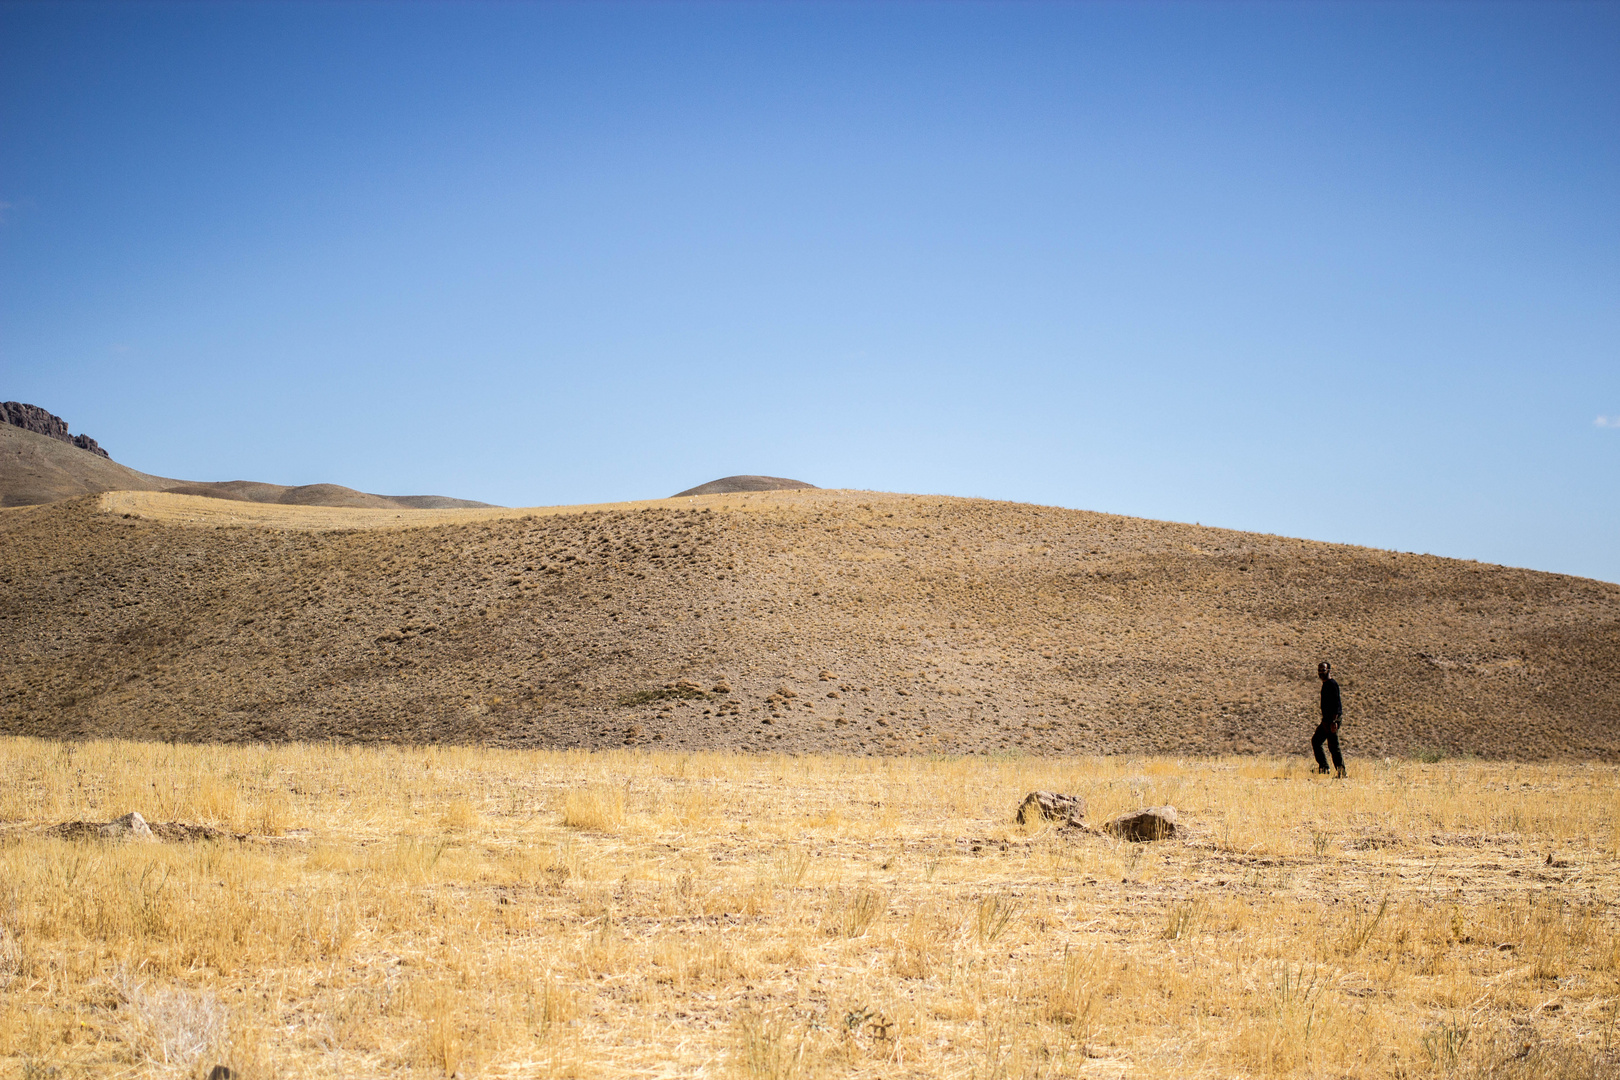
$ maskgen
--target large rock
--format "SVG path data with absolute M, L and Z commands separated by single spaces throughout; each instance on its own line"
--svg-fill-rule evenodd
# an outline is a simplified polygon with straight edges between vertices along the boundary
M 1085 816 L 1086 808 L 1085 800 L 1081 797 L 1045 791 L 1036 791 L 1029 794 L 1018 808 L 1016 819 L 1019 824 L 1025 824 L 1041 819 L 1056 821 L 1077 826 Z
M 149 825 L 140 813 L 132 811 L 124 816 L 100 826 L 100 834 L 104 839 L 121 840 L 154 840 L 155 838 Z
M 1172 805 L 1149 807 L 1134 813 L 1120 816 L 1106 823 L 1102 828 L 1104 832 L 1130 842 L 1146 842 L 1170 838 L 1175 835 L 1177 826 L 1177 812 Z

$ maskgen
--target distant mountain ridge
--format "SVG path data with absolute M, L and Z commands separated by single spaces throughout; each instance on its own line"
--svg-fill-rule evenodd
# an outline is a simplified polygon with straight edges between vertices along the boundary
M 704 495 L 785 490 L 817 490 L 816 486 L 801 481 L 784 478 L 755 475 L 736 475 L 715 480 L 675 494 L 673 498 Z
M 418 509 L 485 508 L 491 504 L 436 495 L 383 496 L 333 484 L 291 486 L 241 480 L 217 482 L 188 481 L 145 474 L 116 462 L 89 435 L 70 436 L 67 422 L 39 406 L 7 401 L 0 406 L 6 424 L 0 424 L 0 506 L 34 505 L 115 490 L 160 491 L 239 501 L 358 508 Z

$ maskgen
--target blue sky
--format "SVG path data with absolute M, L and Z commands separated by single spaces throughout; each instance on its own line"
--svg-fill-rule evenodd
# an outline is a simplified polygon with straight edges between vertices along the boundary
M 189 479 L 336 482 L 379 493 L 443 493 L 518 506 L 657 497 L 724 474 L 765 472 L 835 486 L 1022 500 L 1470 558 L 1620 580 L 1620 4 L 412 5 L 0 5 L 0 397 L 45 405 L 137 469 Z

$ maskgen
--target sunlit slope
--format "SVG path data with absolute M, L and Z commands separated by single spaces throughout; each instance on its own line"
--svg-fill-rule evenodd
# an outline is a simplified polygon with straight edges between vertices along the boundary
M 167 492 L 219 500 L 299 506 L 401 510 L 488 507 L 485 503 L 434 495 L 380 496 L 329 483 L 290 486 L 250 481 L 199 482 L 148 475 L 61 440 L 0 422 L 0 507 L 40 505 L 96 493 Z
M 1487 565 L 1034 506 L 934 497 L 809 490 L 708 496 L 592 508 L 416 511 L 273 506 L 155 494 L 117 494 L 0 514 L 0 732 L 222 740 L 480 741 L 505 745 L 703 747 L 884 753 L 1301 751 L 1315 722 L 1317 659 L 1332 659 L 1346 696 L 1345 744 L 1351 756 L 1429 750 L 1504 758 L 1620 757 L 1620 586 Z M 683 678 L 710 697 L 658 695 Z
M 0 506 L 41 504 L 119 488 L 146 490 L 166 487 L 179 482 L 142 473 L 66 442 L 0 422 Z

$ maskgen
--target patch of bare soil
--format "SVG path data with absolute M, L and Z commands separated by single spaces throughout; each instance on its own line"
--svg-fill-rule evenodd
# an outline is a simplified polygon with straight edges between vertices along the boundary
M 318 740 L 597 748 L 615 746 L 890 755 L 988 753 L 1303 753 L 1317 716 L 1316 661 L 1332 659 L 1345 696 L 1348 754 L 1620 759 L 1620 585 L 1417 555 L 1002 502 L 815 490 L 712 496 L 586 510 L 414 511 L 264 506 L 167 495 L 115 495 L 0 514 L 0 733 L 209 741 Z

